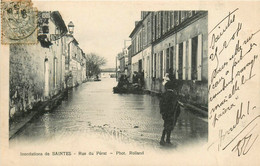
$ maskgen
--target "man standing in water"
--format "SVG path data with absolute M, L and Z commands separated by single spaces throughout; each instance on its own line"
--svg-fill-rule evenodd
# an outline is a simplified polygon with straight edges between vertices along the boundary
M 162 95 L 160 99 L 160 112 L 164 121 L 164 130 L 163 130 L 160 142 L 161 145 L 171 145 L 170 139 L 171 133 L 175 126 L 177 121 L 177 119 L 180 113 L 180 111 L 178 103 L 178 98 L 176 90 L 173 89 L 170 82 L 167 82 L 165 85 L 165 91 Z M 166 142 L 165 139 L 165 135 L 166 137 Z

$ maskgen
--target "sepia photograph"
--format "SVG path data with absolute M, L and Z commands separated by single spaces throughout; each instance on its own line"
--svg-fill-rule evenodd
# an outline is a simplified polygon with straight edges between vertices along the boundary
M 157 2 L 89 1 L 57 1 L 1 0 L 1 54 L 6 56 L 7 67 L 1 66 L 1 80 L 1 88 L 5 98 L 0 97 L 6 107 L 0 119 L 6 121 L 1 137 L 7 152 L 5 158 L 7 165 L 156 165 L 225 165 L 223 155 L 220 162 L 212 155 L 217 155 L 221 152 L 231 151 L 234 157 L 257 151 L 255 147 L 259 131 L 257 124 L 259 120 L 259 95 L 243 95 L 246 87 L 258 86 L 257 64 L 259 67 L 259 26 L 248 30 L 246 24 L 239 20 L 242 9 L 230 5 L 216 6 L 216 14 L 213 5 L 201 4 L 186 6 L 179 2 L 174 6 Z

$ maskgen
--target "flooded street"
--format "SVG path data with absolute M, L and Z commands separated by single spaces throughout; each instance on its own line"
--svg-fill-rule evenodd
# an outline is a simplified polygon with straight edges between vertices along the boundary
M 63 141 L 70 138 L 77 142 L 77 138 L 85 138 L 87 144 L 91 144 L 88 139 L 90 136 L 105 141 L 114 140 L 114 143 L 133 144 L 144 147 L 160 148 L 159 142 L 163 126 L 163 121 L 160 114 L 158 97 L 149 95 L 123 94 L 113 94 L 112 89 L 117 83 L 113 78 L 103 78 L 102 81 L 92 82 L 87 82 L 69 91 L 68 99 L 64 100 L 56 109 L 45 113 L 39 117 L 34 119 L 26 125 L 24 129 L 13 137 L 10 141 L 10 147 L 14 147 L 20 144 L 46 143 Z M 200 118 L 186 110 L 182 110 L 176 126 L 171 136 L 172 143 L 177 146 L 182 146 L 199 141 L 200 142 L 206 142 L 208 133 L 208 125 L 205 119 Z

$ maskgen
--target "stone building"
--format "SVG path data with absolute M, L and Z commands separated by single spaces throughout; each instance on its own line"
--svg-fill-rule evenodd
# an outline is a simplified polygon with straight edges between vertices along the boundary
M 142 61 L 143 59 L 142 54 L 141 50 L 142 52 L 142 21 L 136 21 L 135 24 L 136 25 L 134 29 L 130 35 L 129 37 L 131 38 L 132 46 L 132 51 L 131 64 L 131 68 L 132 76 L 134 72 L 141 72 L 143 69 Z
M 166 73 L 173 73 L 175 78 L 182 84 L 180 91 L 182 95 L 186 96 L 187 103 L 204 107 L 208 105 L 207 98 L 208 94 L 207 90 L 208 76 L 207 45 L 208 39 L 207 35 L 208 21 L 208 13 L 205 11 L 158 11 L 154 12 L 141 12 L 142 18 L 136 25 L 130 36 L 132 43 L 133 54 L 132 55 L 132 71 L 144 71 L 145 81 L 145 89 L 154 92 L 164 92 L 164 87 L 163 83 Z
M 136 25 L 134 29 L 131 33 L 129 37 L 131 38 L 132 44 L 132 67 L 131 74 L 132 76 L 134 72 L 144 72 L 145 83 L 145 87 L 147 90 L 151 90 L 151 82 L 152 78 L 151 71 L 151 66 L 152 44 L 152 19 L 153 13 L 151 12 L 143 12 L 141 13 L 142 19 Z
M 66 40 L 66 75 L 67 81 L 66 83 L 69 88 L 76 86 L 82 83 L 86 78 L 86 59 L 85 54 L 81 48 L 80 49 L 78 41 L 74 38 L 72 34 L 66 34 L 68 35 L 64 36 L 64 40 Z
M 17 44 L 10 45 L 10 76 L 9 74 L 10 82 L 10 109 L 9 113 L 11 120 L 16 115 L 20 115 L 32 109 L 36 105 L 45 101 L 49 101 L 54 97 L 62 93 L 66 86 L 66 77 L 68 66 L 66 62 L 68 53 L 67 50 L 68 42 L 66 37 L 68 30 L 61 15 L 58 11 L 46 12 L 38 12 L 38 44 L 22 45 L 15 45 Z M 80 58 L 84 57 L 81 49 L 78 52 Z M 84 72 L 84 69 L 80 69 Z
M 118 78 L 119 79 L 123 73 L 124 75 L 125 73 L 125 58 L 123 52 L 119 52 L 121 53 L 118 53 L 117 57 L 119 64 L 117 65 L 119 65 L 117 70 Z
M 118 72 L 117 70 L 118 74 L 118 77 L 119 79 L 122 74 L 127 75 L 128 75 L 129 71 L 128 64 L 129 66 L 129 59 L 128 55 L 129 49 L 128 51 L 128 47 L 125 43 L 124 49 L 123 47 L 122 52 L 118 53 L 117 57 L 118 63 L 119 61 Z
M 129 82 L 132 82 L 132 67 L 131 69 L 132 61 L 132 45 L 129 45 L 127 49 L 128 49 L 128 56 L 127 54 L 128 58 L 127 72 L 127 76 L 129 80 Z

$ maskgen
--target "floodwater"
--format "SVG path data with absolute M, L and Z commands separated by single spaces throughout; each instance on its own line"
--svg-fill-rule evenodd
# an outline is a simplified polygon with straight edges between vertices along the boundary
M 91 144 L 94 139 L 103 140 L 103 143 L 113 140 L 112 144 L 134 144 L 138 146 L 145 147 L 160 148 L 159 142 L 163 126 L 163 121 L 159 112 L 159 102 L 158 97 L 149 95 L 127 94 L 113 94 L 112 89 L 117 83 L 114 78 L 103 78 L 102 81 L 94 82 L 87 82 L 71 90 L 68 95 L 68 98 L 61 103 L 56 109 L 46 113 L 28 123 L 22 131 L 15 135 L 10 141 L 10 147 L 14 147 L 23 144 L 39 144 L 43 145 L 47 143 L 56 142 L 65 142 L 67 143 L 76 142 L 79 147 L 79 143 L 84 138 L 84 144 Z M 175 147 L 186 146 L 192 143 L 195 144 L 198 142 L 206 142 L 208 134 L 208 125 L 205 119 L 198 117 L 188 110 L 182 110 L 176 126 L 172 133 L 171 140 Z M 69 139 L 74 141 L 67 141 Z

